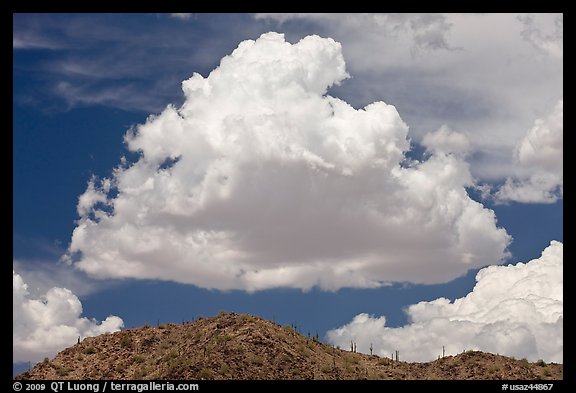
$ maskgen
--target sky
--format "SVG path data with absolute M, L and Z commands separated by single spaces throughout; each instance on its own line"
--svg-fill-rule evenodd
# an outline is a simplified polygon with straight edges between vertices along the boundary
M 319 334 L 323 341 L 345 348 L 357 341 L 358 351 L 386 356 L 397 349 L 408 362 L 436 360 L 444 345 L 449 356 L 471 348 L 535 360 L 563 361 L 563 14 L 13 14 L 13 373 L 20 372 L 86 337 L 147 324 L 181 323 L 224 310 L 258 315 L 282 324 L 295 324 L 303 334 Z

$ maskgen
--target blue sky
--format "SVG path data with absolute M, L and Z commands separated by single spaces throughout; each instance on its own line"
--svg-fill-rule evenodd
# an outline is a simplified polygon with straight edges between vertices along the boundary
M 544 345 L 545 338 L 561 330 L 562 300 L 552 289 L 562 283 L 563 195 L 562 145 L 563 111 L 563 15 L 356 14 L 352 15 L 148 14 L 15 14 L 13 37 L 13 228 L 15 372 L 66 347 L 66 337 L 51 347 L 37 341 L 49 340 L 50 323 L 34 317 L 31 305 L 40 303 L 73 332 L 91 335 L 118 328 L 118 316 L 126 327 L 187 320 L 225 310 L 253 314 L 285 324 L 298 323 L 303 333 L 311 332 L 344 347 L 354 338 L 364 352 L 373 340 L 384 355 L 407 340 L 402 332 L 443 319 L 464 332 L 457 345 L 531 358 L 561 359 L 562 343 Z M 436 310 L 438 299 L 484 299 L 498 317 L 485 317 L 480 309 L 448 308 L 433 317 L 409 306 L 417 304 Z M 510 269 L 489 271 L 511 288 L 514 298 L 474 288 L 476 273 L 486 265 L 511 265 Z M 516 320 L 518 307 L 501 306 L 533 301 L 535 323 Z M 515 347 L 499 337 L 518 330 L 523 329 Z M 404 349 L 416 361 L 431 355 L 423 348 L 421 356 Z M 554 305 L 554 315 L 543 311 L 542 300 Z M 329 105 L 338 123 L 321 111 Z M 244 40 L 253 40 L 223 61 Z M 525 269 L 511 266 L 537 259 Z M 207 185 L 213 173 L 219 174 L 215 184 Z

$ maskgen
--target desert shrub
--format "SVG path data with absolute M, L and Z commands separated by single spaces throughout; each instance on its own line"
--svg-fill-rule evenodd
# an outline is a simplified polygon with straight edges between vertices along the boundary
M 226 334 L 224 335 L 220 335 L 216 336 L 216 342 L 219 344 L 225 344 L 233 338 L 230 335 Z
M 344 360 L 344 367 L 347 373 L 352 373 L 353 371 L 353 369 L 348 359 L 346 357 Z
M 45 357 L 43 361 L 44 364 L 49 364 L 50 361 L 48 357 Z
M 63 377 L 68 376 L 69 372 L 73 371 L 73 369 L 71 368 L 63 368 L 65 367 L 54 365 L 56 366 L 52 366 L 56 369 L 56 374 L 59 376 Z
M 87 355 L 94 354 L 98 351 L 93 347 L 91 346 L 92 347 L 88 347 L 83 350 L 83 353 Z
M 260 366 L 264 364 L 264 361 L 262 357 L 260 356 L 254 355 L 251 360 L 251 362 L 255 365 L 256 365 Z
M 123 347 L 127 347 L 128 348 L 132 346 L 132 341 L 130 337 L 126 335 L 122 337 L 120 341 L 120 345 Z
M 229 366 L 226 364 L 221 364 L 221 365 L 219 369 L 219 373 L 222 374 L 227 374 L 230 370 Z
M 144 357 L 140 355 L 136 355 L 134 358 L 134 362 L 137 363 L 143 363 L 144 361 Z
M 168 368 L 169 372 L 171 372 L 175 370 L 179 370 L 186 366 L 186 365 L 190 364 L 189 360 L 188 360 L 184 357 L 172 357 L 168 362 Z
M 124 372 L 126 370 L 126 366 L 122 364 L 118 364 L 115 368 L 115 371 L 118 372 Z
M 199 375 L 201 379 L 211 379 L 212 377 L 212 370 L 211 370 L 207 368 L 203 368 L 202 370 L 201 368 Z
M 310 356 L 310 352 L 304 345 L 300 344 L 297 349 L 300 354 L 305 357 L 306 357 Z
M 546 366 L 546 362 L 542 359 L 539 359 L 536 363 L 536 365 L 541 366 L 541 367 Z
M 331 373 L 333 371 L 333 367 L 328 365 L 325 365 L 320 368 L 320 370 L 321 372 L 326 373 Z

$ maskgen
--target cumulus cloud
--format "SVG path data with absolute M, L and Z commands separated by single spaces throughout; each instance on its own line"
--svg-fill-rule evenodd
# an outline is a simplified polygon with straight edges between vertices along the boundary
M 379 101 L 357 110 L 344 101 L 326 94 L 327 89 L 348 77 L 339 42 L 311 35 L 294 44 L 285 41 L 283 34 L 268 33 L 255 40 L 243 41 L 206 79 L 197 73 L 181 84 L 187 99 L 179 109 L 171 106 L 128 132 L 125 138 L 129 150 L 141 154 L 137 163 L 122 162 L 115 170 L 111 179 L 91 180 L 85 194 L 80 197 L 78 209 L 81 217 L 71 239 L 67 260 L 94 277 L 126 277 L 171 280 L 207 288 L 257 290 L 278 287 L 337 289 L 343 287 L 377 287 L 387 282 L 406 281 L 426 283 L 447 282 L 471 269 L 500 262 L 507 257 L 508 233 L 498 226 L 493 212 L 468 197 L 465 188 L 473 183 L 467 164 L 457 156 L 437 150 L 426 161 L 406 163 L 405 154 L 409 148 L 408 129 L 393 106 Z M 458 141 L 451 133 L 445 139 Z
M 79 335 L 83 337 L 95 336 L 107 332 L 113 332 L 119 330 L 123 325 L 122 319 L 116 316 L 109 316 L 101 322 L 81 316 L 82 312 L 82 305 L 78 298 L 69 290 L 65 288 L 55 287 L 51 288 L 42 296 L 35 298 L 30 295 L 27 283 L 25 283 L 20 275 L 13 271 L 13 362 L 41 361 L 45 357 L 51 357 L 60 351 L 75 344 Z
M 466 350 L 480 350 L 534 360 L 543 359 L 547 361 L 562 362 L 563 358 L 563 244 L 553 240 L 539 258 L 526 263 L 504 266 L 490 266 L 479 271 L 476 277 L 477 282 L 471 293 L 452 302 L 444 298 L 418 303 L 407 308 L 410 324 L 396 328 L 386 327 L 386 317 L 376 317 L 363 313 L 358 315 L 349 323 L 327 333 L 329 341 L 346 349 L 351 340 L 357 342 L 358 351 L 368 352 L 371 342 L 376 354 L 387 357 L 396 350 L 400 351 L 401 359 L 408 361 L 430 361 L 436 359 L 445 345 L 447 355 L 453 355 Z
M 523 173 L 515 178 L 509 177 L 495 195 L 498 201 L 508 201 L 546 203 L 552 203 L 563 197 L 563 101 L 561 98 L 552 111 L 545 119 L 537 119 L 532 127 L 517 145 L 515 151 L 515 162 Z

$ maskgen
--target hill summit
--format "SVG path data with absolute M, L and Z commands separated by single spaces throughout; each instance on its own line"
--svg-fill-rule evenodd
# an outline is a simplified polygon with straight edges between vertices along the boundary
M 164 324 L 157 327 L 146 326 L 88 338 L 73 346 L 62 351 L 52 360 L 46 359 L 28 371 L 18 375 L 15 379 L 112 379 L 116 380 L 137 379 L 184 379 L 191 380 L 214 379 L 316 379 L 320 380 L 347 379 L 461 379 L 558 380 L 563 378 L 563 366 L 559 364 L 533 363 L 504 356 L 474 351 L 465 352 L 456 356 L 447 356 L 428 363 L 411 363 L 342 350 L 300 334 L 291 327 L 279 325 L 255 316 L 222 312 L 218 316 L 181 324 Z

